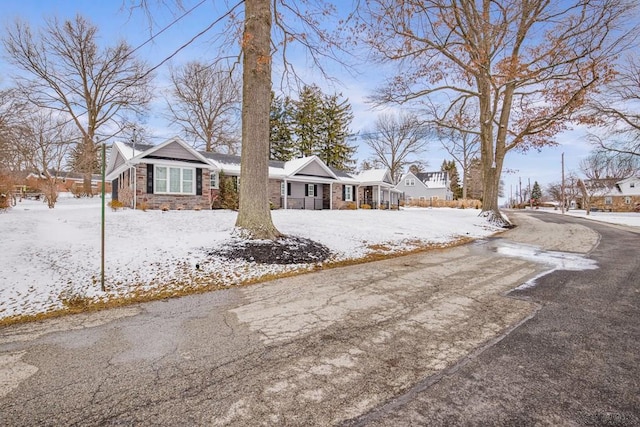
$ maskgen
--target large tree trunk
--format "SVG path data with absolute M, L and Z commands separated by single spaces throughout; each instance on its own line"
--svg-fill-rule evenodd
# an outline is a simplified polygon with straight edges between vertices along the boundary
M 271 92 L 271 58 L 270 49 L 271 19 L 270 0 L 245 0 L 245 25 L 243 37 L 243 73 L 241 172 L 239 202 L 239 209 L 236 225 L 246 237 L 258 239 L 275 239 L 281 235 L 272 222 L 268 196 L 269 125 Z
M 481 215 L 487 218 L 490 223 L 503 227 L 508 227 L 512 224 L 501 214 L 498 203 L 500 177 L 505 154 L 504 145 L 509 115 L 505 113 L 504 108 L 510 108 L 509 103 L 505 96 L 502 113 L 500 119 L 500 126 L 496 134 L 494 130 L 492 100 L 490 94 L 492 93 L 489 77 L 480 76 L 478 79 L 479 99 L 481 155 L 483 190 L 482 208 Z

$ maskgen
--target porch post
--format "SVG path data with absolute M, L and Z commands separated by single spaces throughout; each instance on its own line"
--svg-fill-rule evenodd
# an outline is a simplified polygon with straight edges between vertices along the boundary
M 134 211 L 136 210 L 137 206 L 137 169 L 135 165 L 133 167 L 133 207 Z
M 284 184 L 283 207 L 285 209 L 287 209 L 288 203 L 288 184 L 286 178 L 284 180 Z
M 330 186 L 329 203 L 329 209 L 332 210 L 333 210 L 333 182 L 330 182 Z
M 379 185 L 377 186 L 378 194 L 378 209 L 381 209 L 382 204 L 381 195 L 381 186 Z

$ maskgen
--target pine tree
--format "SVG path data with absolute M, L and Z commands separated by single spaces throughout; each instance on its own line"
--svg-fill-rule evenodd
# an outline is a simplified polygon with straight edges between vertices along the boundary
M 272 91 L 271 96 L 270 123 L 270 159 L 275 160 L 288 161 L 295 157 L 296 151 L 296 147 L 293 140 L 292 127 L 292 111 L 291 100 L 287 98 L 276 97 Z
M 299 96 L 298 101 L 294 101 L 293 104 L 295 111 L 293 115 L 293 132 L 295 135 L 295 143 L 298 153 L 302 156 L 309 156 L 317 154 L 317 143 L 319 138 L 323 133 L 323 94 L 317 86 L 314 85 L 310 86 L 304 86 Z
M 540 186 L 536 180 L 533 187 L 531 197 L 533 200 L 534 205 L 538 206 L 542 198 L 542 191 Z
M 325 96 L 323 104 L 324 134 L 319 137 L 316 155 L 330 167 L 346 171 L 354 171 L 355 162 L 352 157 L 356 150 L 356 147 L 350 146 L 347 141 L 349 133 L 349 126 L 353 118 L 350 105 L 347 100 L 339 101 L 339 95 L 334 95 L 330 96 Z
M 440 170 L 447 172 L 449 176 L 450 186 L 450 190 L 452 191 L 454 200 L 462 198 L 463 189 L 459 182 L 460 181 L 459 176 L 457 169 L 456 162 L 453 160 L 448 161 L 444 160 Z

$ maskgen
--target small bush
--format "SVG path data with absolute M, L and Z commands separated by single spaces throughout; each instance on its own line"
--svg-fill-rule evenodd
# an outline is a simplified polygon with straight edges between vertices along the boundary
M 108 205 L 114 211 L 116 211 L 123 208 L 124 206 L 124 205 L 121 201 L 117 200 L 113 200 L 109 202 Z
M 364 203 L 366 204 L 362 204 L 360 208 L 363 209 L 371 209 L 371 205 Z
M 351 210 L 356 210 L 357 208 L 357 206 L 355 202 L 350 202 L 346 204 L 346 209 Z
M 141 210 L 144 212 L 146 212 L 149 208 L 148 201 L 147 203 L 146 199 L 136 203 L 138 204 L 136 205 L 137 209 Z
M 160 207 L 161 211 L 165 212 L 170 210 L 170 206 L 167 204 L 164 204 L 160 205 Z

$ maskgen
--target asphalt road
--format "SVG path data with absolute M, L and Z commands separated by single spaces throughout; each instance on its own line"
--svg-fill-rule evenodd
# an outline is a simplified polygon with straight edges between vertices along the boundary
M 424 425 L 640 425 L 640 328 L 639 233 L 556 215 L 513 214 L 518 227 L 495 238 L 460 247 L 345 268 L 328 270 L 258 285 L 0 329 L 0 426 L 60 425 L 231 425 L 235 426 Z M 535 278 L 535 286 L 513 290 Z M 557 270 L 545 275 L 554 266 L 578 271 Z

